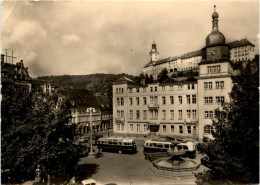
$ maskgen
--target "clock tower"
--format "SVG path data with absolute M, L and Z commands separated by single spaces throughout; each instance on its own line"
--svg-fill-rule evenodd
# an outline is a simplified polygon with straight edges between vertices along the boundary
M 223 34 L 218 30 L 218 14 L 216 11 L 216 6 L 214 6 L 214 12 L 212 15 L 212 32 L 207 36 L 206 41 L 206 47 L 203 49 L 205 54 L 203 58 L 207 60 L 208 61 L 213 61 L 211 62 L 222 60 L 229 60 L 229 51 L 228 47 L 225 43 L 225 38 Z
M 220 108 L 225 102 L 229 102 L 229 95 L 232 89 L 232 74 L 233 72 L 232 63 L 230 60 L 229 49 L 225 42 L 225 38 L 223 34 L 218 30 L 218 19 L 219 15 L 216 11 L 216 6 L 214 6 L 214 11 L 212 15 L 212 31 L 206 38 L 206 46 L 202 50 L 202 60 L 199 64 L 198 90 L 198 105 L 199 109 L 198 114 L 198 130 L 199 138 L 208 137 L 212 139 L 213 138 L 212 133 L 213 128 L 212 121 L 215 109 Z M 212 116 L 208 116 L 210 112 Z
M 159 52 L 157 50 L 156 44 L 153 40 L 152 47 L 152 48 L 149 54 L 150 54 L 151 60 L 150 62 L 153 63 L 159 60 Z

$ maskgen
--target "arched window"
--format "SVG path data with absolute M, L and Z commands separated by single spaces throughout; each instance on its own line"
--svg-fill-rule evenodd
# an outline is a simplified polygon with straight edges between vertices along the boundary
M 204 133 L 207 134 L 211 134 L 213 130 L 213 127 L 210 125 L 205 125 L 204 128 Z

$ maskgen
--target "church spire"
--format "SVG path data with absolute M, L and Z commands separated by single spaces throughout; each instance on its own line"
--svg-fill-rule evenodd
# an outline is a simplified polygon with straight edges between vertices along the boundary
M 159 52 L 157 51 L 157 47 L 155 42 L 153 40 L 152 47 L 150 53 L 149 53 L 151 58 L 151 62 L 154 62 L 159 60 Z

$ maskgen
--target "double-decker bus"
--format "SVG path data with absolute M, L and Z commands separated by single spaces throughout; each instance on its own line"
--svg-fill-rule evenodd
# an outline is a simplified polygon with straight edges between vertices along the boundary
M 147 140 L 143 145 L 144 149 L 144 153 L 161 152 L 166 152 L 171 149 L 172 151 L 176 146 L 178 149 L 179 150 L 184 150 L 185 152 L 185 157 L 195 158 L 196 156 L 196 151 L 195 146 L 192 142 L 180 143 L 173 142 L 164 140 Z
M 137 147 L 134 139 L 126 138 L 114 138 L 111 137 L 107 138 L 99 138 L 97 141 L 97 145 L 98 149 L 102 149 L 102 151 L 115 151 L 121 154 L 122 153 L 136 153 L 137 151 Z

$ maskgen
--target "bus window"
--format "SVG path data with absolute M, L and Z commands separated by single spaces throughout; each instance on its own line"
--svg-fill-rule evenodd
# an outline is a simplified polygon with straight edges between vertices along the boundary
M 112 140 L 108 140 L 108 144 L 113 144 Z
M 164 144 L 164 148 L 169 148 L 169 144 Z
M 118 145 L 122 145 L 122 143 L 120 142 L 118 142 Z
M 128 143 L 126 142 L 123 143 L 125 144 L 123 145 L 128 146 Z
M 171 144 L 170 147 L 172 149 L 174 149 L 174 144 Z
M 117 145 L 117 141 L 113 141 L 113 145 Z
M 188 148 L 185 144 L 183 147 L 183 149 L 188 150 Z
M 162 148 L 163 146 L 160 142 L 159 144 L 158 142 L 157 147 Z
M 179 145 L 177 146 L 180 151 L 182 149 L 182 145 Z

